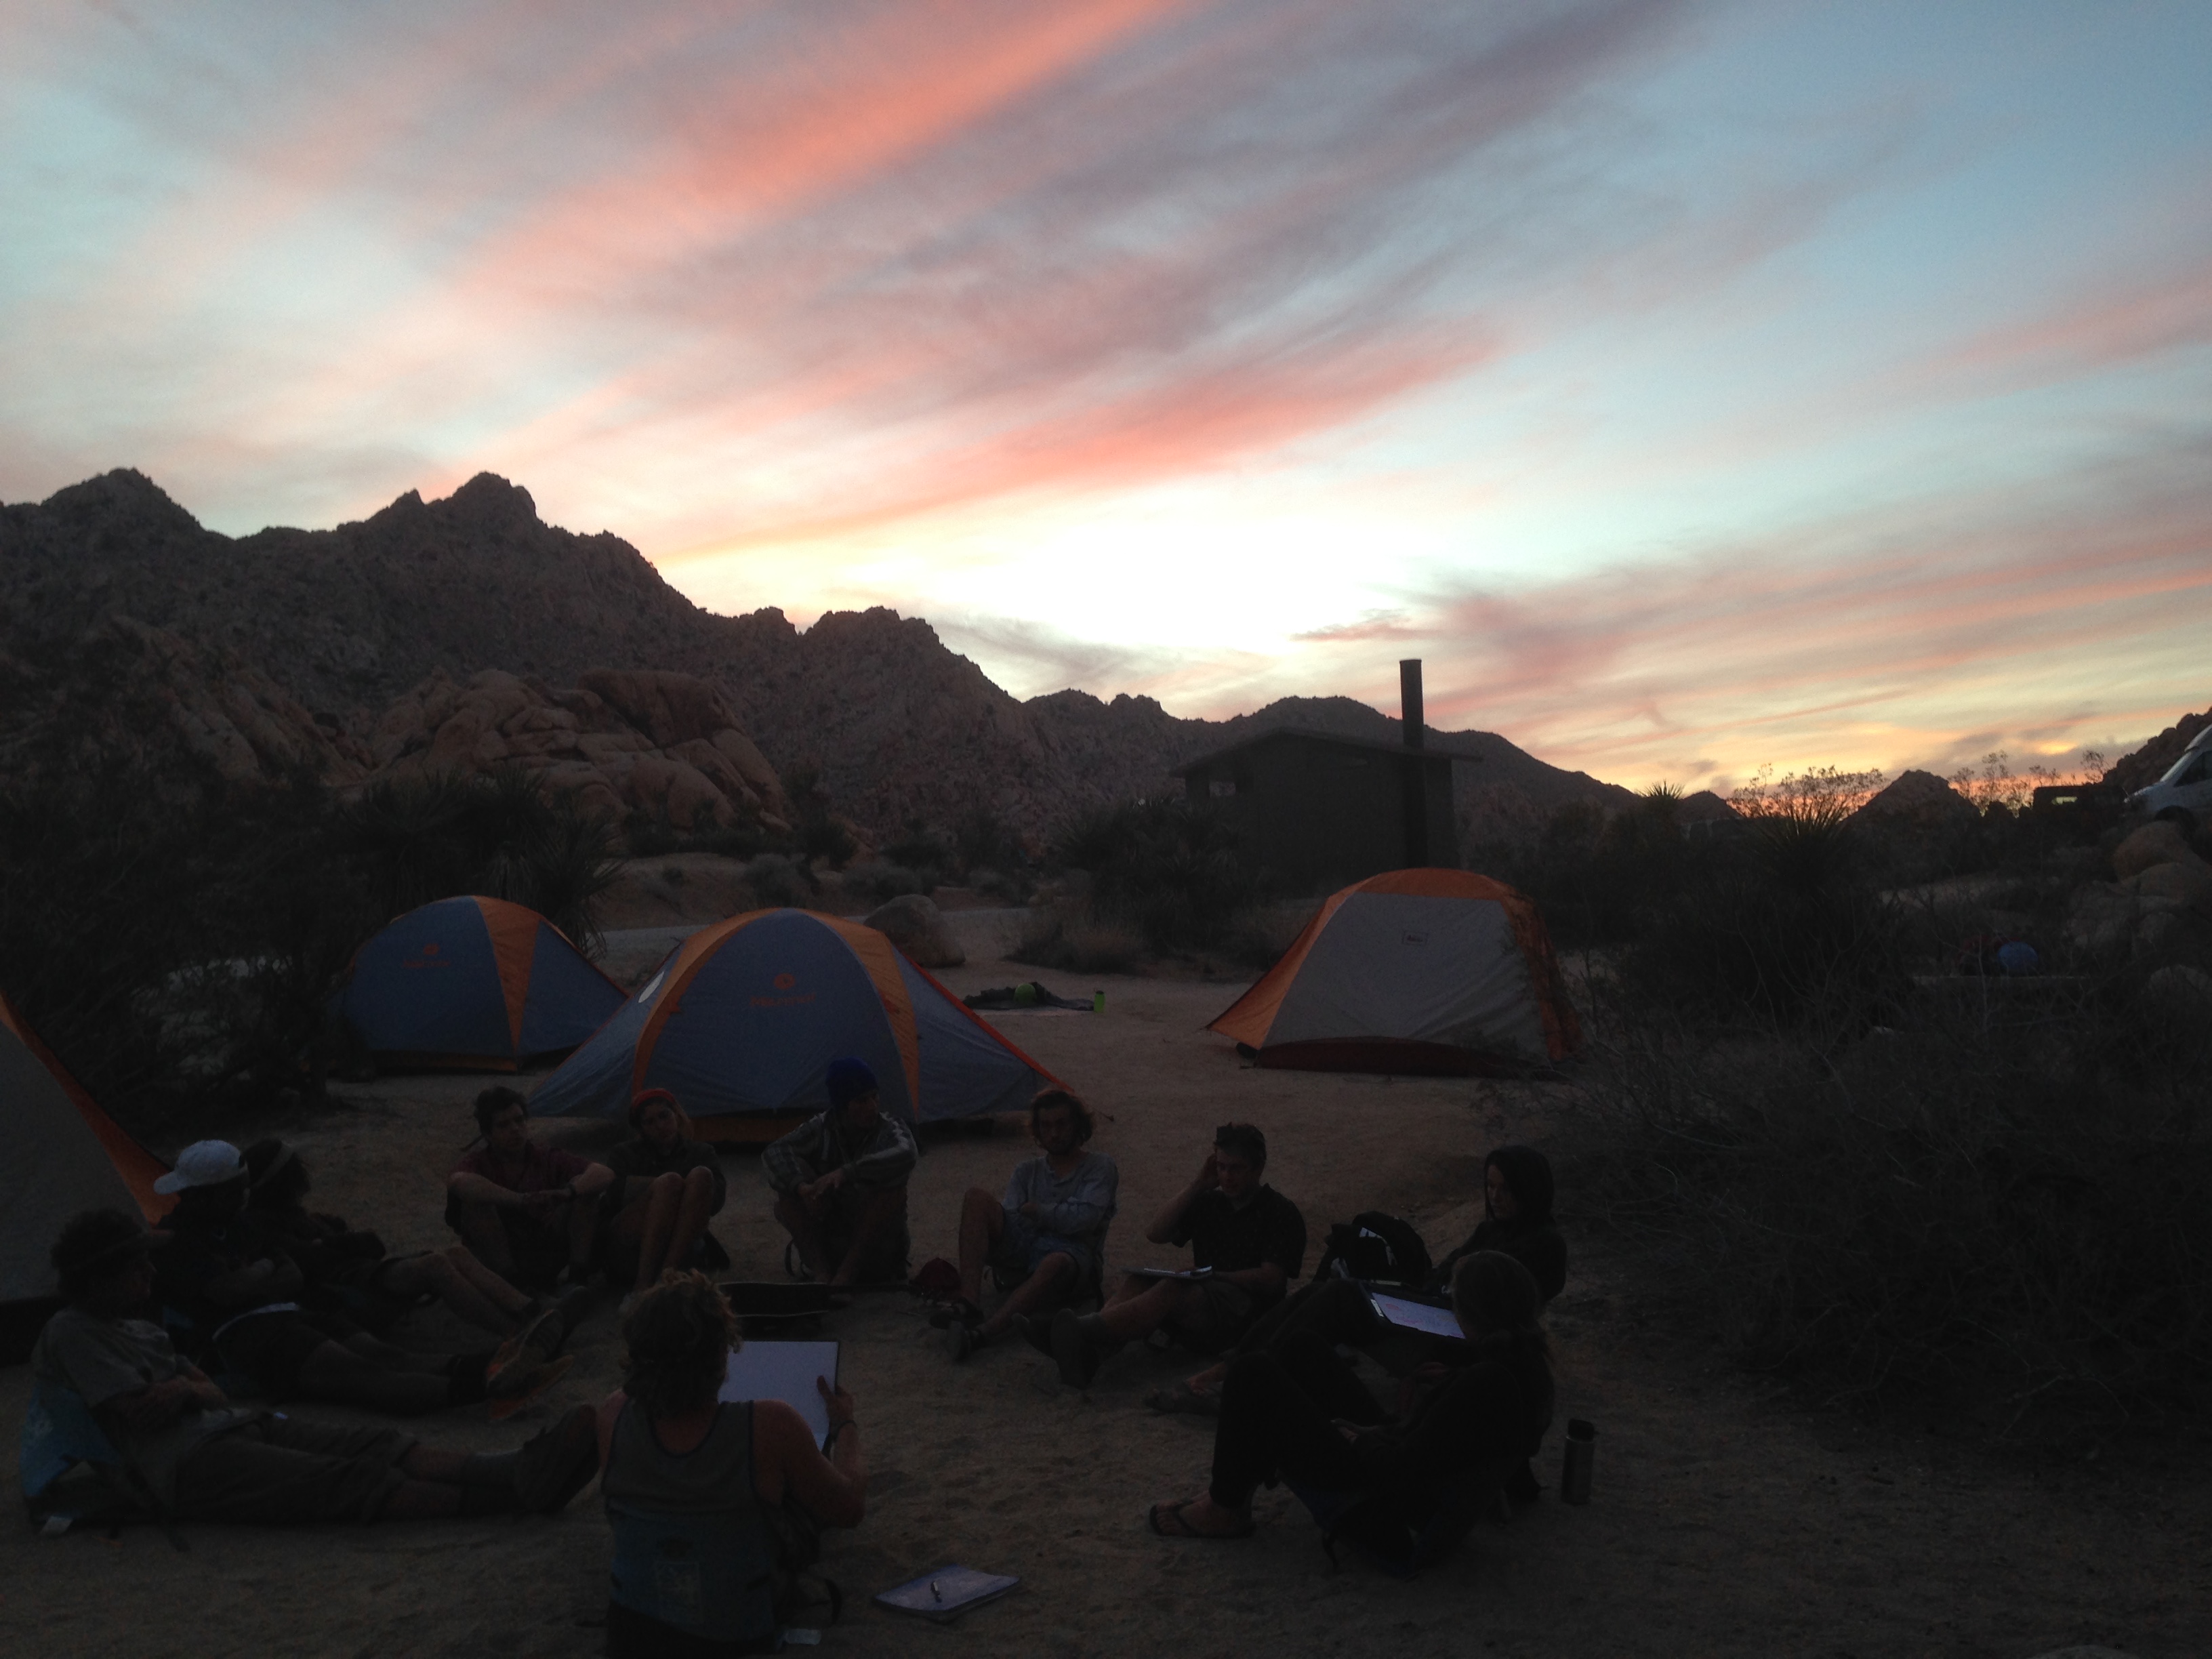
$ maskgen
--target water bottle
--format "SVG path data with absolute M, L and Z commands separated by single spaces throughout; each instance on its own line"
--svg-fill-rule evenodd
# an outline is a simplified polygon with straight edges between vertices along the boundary
M 1094 990 L 1092 1012 L 1103 1012 L 1105 1003 L 1104 994 L 1103 988 Z
M 1561 1489 L 1562 1500 L 1571 1504 L 1586 1504 L 1590 1499 L 1596 1429 L 1586 1419 L 1569 1419 L 1566 1429 Z

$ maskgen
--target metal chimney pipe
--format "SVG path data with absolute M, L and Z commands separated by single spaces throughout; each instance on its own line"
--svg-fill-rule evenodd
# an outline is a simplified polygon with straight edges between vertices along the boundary
M 1401 659 L 1400 665 L 1403 744 L 1407 749 L 1419 750 L 1425 748 L 1424 706 L 1421 659 Z

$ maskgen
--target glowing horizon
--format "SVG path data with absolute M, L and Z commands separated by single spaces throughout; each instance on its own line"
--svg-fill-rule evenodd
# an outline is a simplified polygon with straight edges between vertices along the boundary
M 1018 696 L 1075 685 L 1218 718 L 1287 695 L 1349 695 L 1394 710 L 1396 659 L 1425 658 L 1432 723 L 1494 730 L 1547 760 L 1623 782 L 1728 787 L 1761 767 L 1949 770 L 1997 748 L 2024 766 L 2126 749 L 2212 697 L 2202 643 L 2212 614 L 2212 101 L 2201 95 L 2212 15 L 2186 5 L 1829 8 L 1601 0 L 1484 7 L 1301 0 L 1068 0 L 1061 5 L 515 7 L 20 11 L 0 17 L 0 499 L 34 499 L 111 466 L 138 466 L 214 528 L 341 522 L 491 470 L 531 489 L 549 522 L 621 534 L 708 609 L 817 614 L 880 603 L 922 617 Z

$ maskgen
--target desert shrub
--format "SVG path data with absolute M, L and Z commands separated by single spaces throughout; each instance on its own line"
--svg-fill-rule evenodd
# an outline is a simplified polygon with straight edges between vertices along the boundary
M 788 769 L 781 779 L 793 812 L 796 849 L 802 863 L 810 869 L 817 860 L 839 871 L 860 849 L 850 828 L 832 813 L 830 794 L 821 781 L 818 768 L 804 763 Z
M 799 905 L 812 890 L 810 874 L 793 860 L 780 854 L 763 854 L 748 861 L 742 878 L 763 908 Z
M 908 894 L 929 895 L 938 884 L 933 875 L 880 858 L 848 865 L 842 873 L 847 890 L 872 906 Z
M 1830 1399 L 1900 1408 L 2001 1434 L 2166 1421 L 2212 1404 L 2212 1208 L 2202 1203 L 2212 1160 L 2203 1025 L 2158 1019 L 2132 984 L 2115 979 L 2003 1021 L 1963 1018 L 1956 1002 L 1925 1000 L 1896 1025 L 1837 1044 L 1800 1030 L 1758 1035 L 1699 1033 L 1649 1009 L 1608 1022 L 1580 1090 L 1584 1150 L 1568 1173 L 1595 1213 L 1663 1263 L 1663 1294 L 1715 1319 L 1737 1357 Z
M 1133 931 L 1154 951 L 1204 949 L 1216 947 L 1238 918 L 1265 897 L 1262 874 L 1236 835 L 1217 815 L 1180 800 L 1129 803 L 1091 810 L 1066 826 L 1053 848 L 1055 863 L 1089 876 L 1090 913 L 1095 922 Z
M 1072 915 L 1055 907 L 1039 908 L 1027 921 L 1009 958 L 1029 964 L 1085 973 L 1122 973 L 1133 969 L 1144 951 L 1145 940 L 1127 927 L 1091 921 L 1079 908 Z
M 965 878 L 981 870 L 1016 872 L 1030 862 L 1022 838 L 1012 824 L 990 806 L 978 805 L 963 815 L 952 830 L 951 842 L 955 862 L 951 867 Z

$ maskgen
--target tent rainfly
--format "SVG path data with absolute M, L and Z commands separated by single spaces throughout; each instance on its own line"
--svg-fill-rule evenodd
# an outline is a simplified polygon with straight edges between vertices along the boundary
M 434 902 L 397 918 L 360 947 L 338 998 L 339 1012 L 359 1041 L 372 1053 L 405 1064 L 511 1072 L 530 1058 L 567 1053 L 586 1041 L 624 1001 L 623 990 L 588 961 L 556 926 L 526 906 L 489 897 L 460 896 Z
M 1017 1110 L 1056 1079 L 980 1018 L 872 927 L 795 908 L 744 913 L 693 933 L 600 1030 L 539 1085 L 530 1103 L 532 1115 L 621 1116 L 635 1092 L 652 1086 L 670 1090 L 709 1140 L 757 1141 L 828 1104 L 823 1076 L 830 1061 L 848 1054 L 866 1060 L 879 1079 L 883 1107 L 918 1122 Z
M 1385 872 L 1333 894 L 1283 957 L 1207 1029 L 1231 1037 L 1266 1066 L 1409 1074 L 1464 1075 L 1521 1072 L 1563 1059 L 1580 1042 L 1578 1024 L 1536 905 L 1515 890 L 1485 877 L 1453 870 L 1423 868 Z
M 48 1255 L 64 1221 L 82 1210 L 109 1207 L 140 1215 L 150 1224 L 173 1202 L 154 1193 L 153 1183 L 167 1167 L 114 1122 L 75 1081 L 7 1001 L 0 995 L 0 1120 L 4 1120 L 9 1156 L 0 1163 L 0 1344 L 20 1358 L 58 1291 Z

